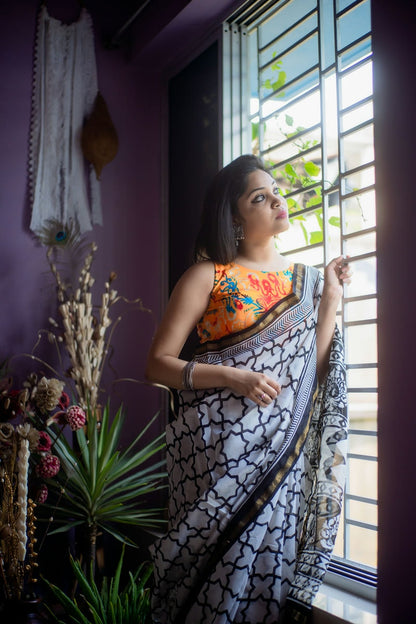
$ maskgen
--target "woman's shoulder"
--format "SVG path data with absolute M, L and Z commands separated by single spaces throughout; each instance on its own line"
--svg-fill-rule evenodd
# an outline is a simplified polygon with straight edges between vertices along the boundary
M 212 276 L 215 270 L 215 266 L 216 266 L 214 262 L 210 260 L 202 260 L 197 262 L 192 265 L 185 271 L 184 276 L 191 276 L 192 278 L 205 276 L 210 275 Z
M 202 260 L 190 266 L 183 274 L 178 283 L 185 285 L 194 285 L 205 290 L 207 288 L 211 289 L 213 284 L 215 273 L 215 264 L 209 260 Z

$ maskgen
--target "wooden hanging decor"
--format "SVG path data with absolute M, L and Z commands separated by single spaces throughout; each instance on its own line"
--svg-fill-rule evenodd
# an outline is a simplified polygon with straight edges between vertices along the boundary
M 111 118 L 105 100 L 99 91 L 98 91 L 91 114 L 87 119 L 82 130 L 81 143 L 82 150 L 85 157 L 93 166 L 96 174 L 97 180 L 100 180 L 101 173 L 104 166 L 113 160 L 117 153 L 118 149 L 118 138 L 117 133 Z

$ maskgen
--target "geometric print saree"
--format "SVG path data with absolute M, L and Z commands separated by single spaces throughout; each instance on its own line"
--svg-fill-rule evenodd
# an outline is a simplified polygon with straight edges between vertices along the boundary
M 279 302 L 253 325 L 221 340 L 202 344 L 193 358 L 198 362 L 246 368 L 265 373 L 279 381 L 282 391 L 270 405 L 262 407 L 226 388 L 180 392 L 177 418 L 167 426 L 167 454 L 169 481 L 169 519 L 167 533 L 150 547 L 155 570 L 152 611 L 153 622 L 163 624 L 277 624 L 287 597 L 304 604 L 310 604 L 318 590 L 331 556 L 339 521 L 344 488 L 347 429 L 345 369 L 341 336 L 336 328 L 330 355 L 329 369 L 325 381 L 318 387 L 316 371 L 316 324 L 323 279 L 318 269 L 294 264 L 293 292 Z

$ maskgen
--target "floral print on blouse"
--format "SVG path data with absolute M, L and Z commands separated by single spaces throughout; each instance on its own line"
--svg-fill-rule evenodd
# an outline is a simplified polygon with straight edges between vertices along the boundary
M 201 343 L 216 340 L 249 327 L 281 300 L 292 292 L 293 274 L 294 266 L 292 265 L 286 270 L 274 272 L 249 269 L 241 265 L 233 263 L 228 265 L 215 265 L 215 277 L 214 284 L 207 309 L 197 325 L 197 330 Z

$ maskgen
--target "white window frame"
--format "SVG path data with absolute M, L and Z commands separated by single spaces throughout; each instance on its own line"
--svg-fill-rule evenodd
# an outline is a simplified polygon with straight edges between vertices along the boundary
M 253 27 L 273 10 L 303 0 L 258 0 L 245 3 L 223 26 L 222 50 L 223 62 L 223 161 L 224 165 L 243 153 L 249 153 L 251 149 L 251 139 L 249 103 L 249 81 L 247 67 L 248 34 Z M 326 582 L 342 588 L 375 602 L 375 597 L 377 577 L 376 570 L 347 560 L 339 558 L 334 560 L 326 577 Z M 319 68 L 321 76 L 327 75 L 329 71 L 336 72 L 337 78 L 338 108 L 341 114 L 354 109 L 355 105 L 341 109 L 340 94 L 340 80 L 350 69 L 339 69 L 338 60 L 349 46 L 341 48 L 337 45 L 336 24 L 345 14 L 368 1 L 362 0 L 317 0 L 317 15 L 318 31 L 322 27 L 323 13 L 330 8 L 334 17 L 334 48 L 335 62 L 323 70 Z M 337 189 L 341 211 L 340 242 L 342 253 L 347 246 L 349 241 L 363 232 L 349 233 L 345 231 L 342 204 L 352 197 L 358 196 L 364 191 L 375 191 L 375 184 L 346 193 L 343 181 L 351 171 L 343 171 L 342 158 L 342 145 L 343 137 L 350 133 L 350 129 L 346 132 L 339 132 L 338 156 L 340 177 Z M 349 321 L 345 311 L 345 304 L 377 297 L 375 293 L 368 296 L 348 297 L 348 292 L 338 318 L 345 335 L 351 327 L 357 327 L 365 323 L 360 320 Z M 328 261 L 327 228 L 326 210 L 329 195 L 324 188 L 322 206 L 324 218 L 324 263 L 317 265 L 320 269 Z M 374 498 L 368 499 L 350 494 L 347 490 L 346 499 L 347 503 L 344 507 L 346 513 L 348 502 L 352 500 L 373 505 L 378 502 Z M 349 364 L 347 358 L 347 366 L 350 370 L 376 367 L 376 362 Z M 349 453 L 349 460 L 377 461 L 375 456 Z M 368 528 L 368 523 L 344 517 L 344 522 Z M 376 436 L 376 432 L 351 429 L 350 434 Z M 366 254 L 359 254 L 352 258 L 352 263 L 365 259 Z M 325 166 L 325 146 L 322 145 L 322 165 L 323 171 Z M 364 392 L 363 388 L 349 388 L 349 392 Z M 366 319 L 365 324 L 376 324 L 376 318 Z M 374 167 L 374 161 L 365 163 L 364 167 Z M 376 249 L 367 255 L 375 259 Z M 365 126 L 373 123 L 373 118 L 361 125 Z M 376 394 L 376 387 L 366 389 Z M 375 232 L 375 226 L 368 231 Z M 321 176 L 325 180 L 325 170 Z M 373 531 L 375 525 L 370 525 Z

